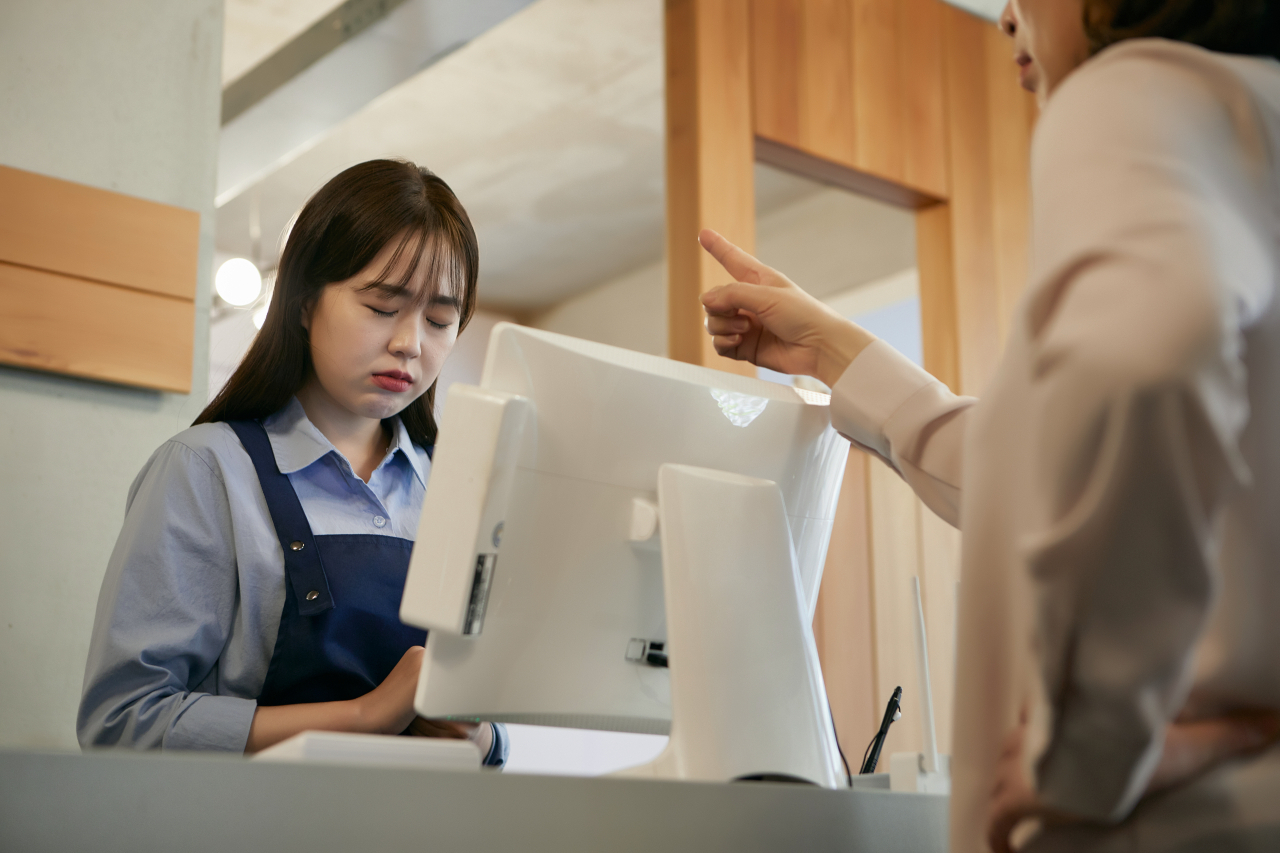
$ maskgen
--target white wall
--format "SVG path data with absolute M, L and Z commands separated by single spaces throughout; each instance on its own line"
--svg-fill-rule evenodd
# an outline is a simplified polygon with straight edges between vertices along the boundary
M 848 193 L 815 185 L 815 191 L 760 218 L 757 228 L 757 257 L 773 266 L 819 298 L 860 299 L 849 296 L 860 287 L 869 287 L 867 303 L 854 313 L 884 306 L 881 282 L 897 294 L 893 277 L 915 266 L 915 230 L 913 213 Z M 530 326 L 653 354 L 666 355 L 667 300 L 665 259 L 659 259 L 569 299 L 531 319 Z M 913 293 L 903 291 L 896 299 L 908 299 Z
M 195 210 L 202 214 L 193 389 L 192 395 L 163 394 L 0 367 L 0 612 L 0 746 L 75 748 L 74 721 L 93 616 L 103 572 L 122 520 L 127 487 L 148 456 L 164 440 L 190 423 L 204 403 L 216 148 L 220 108 L 221 0 L 63 0 L 0 3 L 0 163 Z
M 657 355 L 667 355 L 667 300 L 665 260 L 659 259 L 571 298 L 532 319 L 530 325 L 541 329 Z

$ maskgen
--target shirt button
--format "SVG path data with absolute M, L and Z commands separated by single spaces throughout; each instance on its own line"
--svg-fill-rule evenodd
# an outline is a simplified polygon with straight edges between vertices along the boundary
M 306 596 L 306 600 L 310 601 L 314 601 L 319 595 L 318 591 L 314 590 L 308 592 Z
M 304 549 L 305 545 L 300 541 L 293 541 L 290 546 L 291 550 L 296 551 L 300 551 Z
M 381 528 L 385 526 L 387 522 L 386 518 L 380 515 L 373 518 L 373 522 L 376 527 Z

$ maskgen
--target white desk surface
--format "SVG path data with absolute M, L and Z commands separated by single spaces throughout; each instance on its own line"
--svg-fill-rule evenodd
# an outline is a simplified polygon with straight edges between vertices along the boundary
M 103 752 L 90 755 L 0 751 L 0 851 L 127 852 L 173 849 L 184 853 L 264 850 L 272 853 L 336 851 L 625 851 L 753 853 L 757 851 L 852 851 L 940 853 L 946 850 L 947 797 L 866 790 L 829 791 L 807 786 L 763 783 L 714 784 L 599 778 L 580 778 L 252 762 L 241 757 Z

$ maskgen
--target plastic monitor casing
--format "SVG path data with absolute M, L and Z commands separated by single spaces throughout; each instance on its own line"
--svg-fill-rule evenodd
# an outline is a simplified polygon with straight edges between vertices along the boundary
M 507 428 L 451 429 L 452 396 L 446 405 L 401 613 L 406 622 L 432 629 L 414 707 L 423 715 L 666 734 L 671 725 L 670 671 L 626 658 L 633 640 L 667 640 L 661 550 L 630 538 L 636 506 L 657 503 L 659 470 L 665 463 L 711 469 L 777 483 L 795 556 L 804 621 L 812 618 L 849 444 L 832 429 L 825 395 L 505 323 L 492 331 L 481 384 L 468 398 L 513 402 L 525 415 L 505 414 Z M 474 578 L 485 532 L 496 522 L 502 524 L 481 631 L 467 636 L 459 631 L 466 585 Z M 470 467 L 449 462 L 506 452 L 508 462 Z M 455 547 L 459 540 L 478 544 L 469 551 Z M 485 480 L 482 488 L 466 481 L 468 475 Z

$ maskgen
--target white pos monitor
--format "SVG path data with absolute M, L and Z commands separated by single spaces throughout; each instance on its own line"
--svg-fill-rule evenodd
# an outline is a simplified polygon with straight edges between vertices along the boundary
M 415 706 L 425 717 L 473 719 L 671 735 L 671 743 L 651 774 L 685 778 L 792 777 L 832 786 L 838 760 L 810 626 L 849 444 L 831 429 L 825 395 L 505 323 L 493 328 L 480 386 L 454 385 L 449 389 L 401 609 L 402 620 L 430 630 Z M 724 718 L 752 708 L 789 718 L 774 752 L 733 757 L 677 755 L 681 730 L 713 749 L 735 749 L 728 740 L 769 720 Z M 715 721 L 717 733 L 698 732 Z

